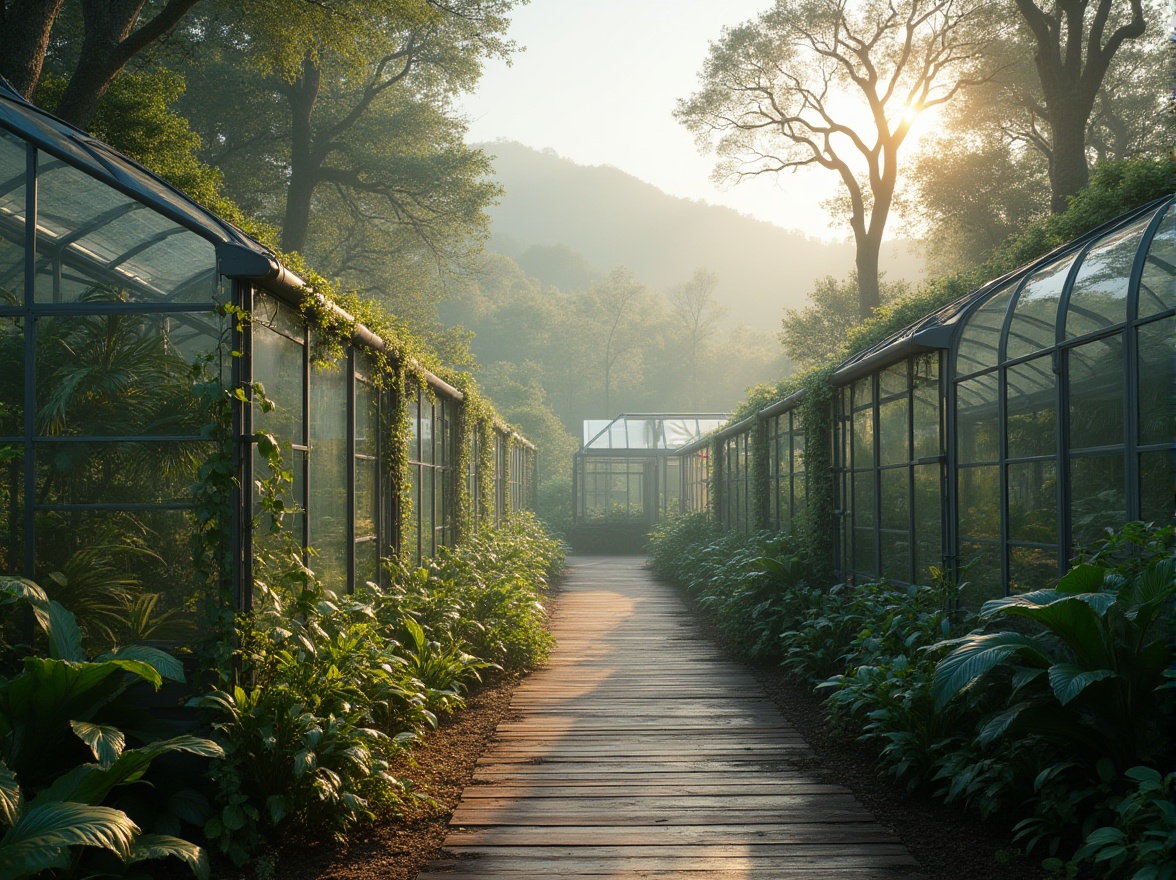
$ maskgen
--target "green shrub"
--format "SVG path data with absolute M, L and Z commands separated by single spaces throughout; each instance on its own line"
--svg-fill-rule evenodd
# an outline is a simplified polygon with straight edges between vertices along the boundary
M 167 833 L 145 833 L 128 812 L 127 787 L 145 777 L 156 759 L 170 753 L 187 753 L 209 758 L 221 757 L 221 749 L 211 740 L 185 735 L 163 737 L 132 691 L 145 682 L 158 689 L 165 679 L 183 680 L 182 666 L 172 656 L 148 647 L 126 647 L 87 661 L 82 646 L 82 635 L 73 615 L 30 581 L 0 581 L 0 606 L 20 601 L 29 605 L 47 643 L 49 657 L 26 656 L 20 674 L 0 678 L 0 829 L 0 876 L 14 880 L 52 869 L 60 876 L 120 876 L 131 864 L 174 855 L 188 864 L 199 878 L 209 877 L 208 859 L 201 847 Z M 171 800 L 186 819 L 200 819 L 199 795 L 173 791 Z M 178 828 L 177 817 L 156 816 L 158 822 L 171 818 Z
M 563 550 L 530 515 L 519 515 L 499 529 L 484 529 L 421 567 L 391 567 L 392 583 L 386 590 L 372 584 L 345 598 L 324 589 L 294 556 L 258 586 L 259 610 L 239 625 L 242 672 L 238 685 L 216 689 L 199 700 L 227 757 L 213 769 L 217 808 L 204 830 L 222 853 L 241 865 L 261 846 L 286 837 L 329 833 L 338 837 L 403 800 L 407 788 L 389 772 L 390 758 L 438 724 L 438 717 L 463 707 L 465 688 L 489 667 L 521 671 L 543 660 L 551 643 L 541 599 L 549 579 L 563 566 Z

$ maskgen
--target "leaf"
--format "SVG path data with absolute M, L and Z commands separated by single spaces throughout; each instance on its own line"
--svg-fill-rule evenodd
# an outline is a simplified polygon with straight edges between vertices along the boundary
M 276 826 L 279 824 L 286 815 L 287 811 L 286 798 L 281 795 L 271 795 L 266 800 L 266 807 L 271 823 Z
M 110 725 L 103 725 L 82 721 L 70 721 L 70 726 L 73 731 L 91 750 L 101 769 L 107 769 L 122 753 L 126 744 L 126 738 L 122 731 Z
M 122 811 L 107 807 L 65 802 L 52 802 L 26 810 L 19 820 L 0 840 L 0 875 L 8 880 L 14 880 L 60 865 L 61 851 L 72 846 L 96 846 L 110 850 L 125 860 L 130 854 L 134 839 L 139 832 L 138 826 Z
M 130 645 L 121 647 L 113 651 L 96 658 L 97 661 L 112 660 L 116 659 L 140 661 L 152 667 L 162 678 L 177 682 L 185 682 L 185 677 L 182 662 L 167 652 L 152 647 L 139 645 Z
M 977 735 L 977 742 L 983 745 L 987 745 L 1003 735 L 1022 713 L 1028 707 L 1026 703 L 1018 703 L 1009 709 L 993 717 L 982 726 Z
M 82 637 L 73 614 L 56 601 L 49 601 L 48 606 L 47 622 L 42 624 L 49 641 L 49 653 L 52 658 L 76 663 L 85 661 L 85 655 L 82 646 Z
M 989 634 L 975 634 L 959 639 L 956 647 L 936 665 L 932 686 L 932 695 L 937 708 L 942 708 L 950 699 L 977 679 L 986 674 L 1012 656 L 1020 654 L 1025 661 L 1043 667 L 1050 666 L 1050 658 L 1042 652 L 1038 644 L 1030 638 L 1016 632 L 1001 632 Z
M 1068 704 L 1080 695 L 1086 687 L 1097 681 L 1117 677 L 1117 673 L 1109 669 L 1086 670 L 1076 665 L 1067 663 L 1060 663 L 1051 666 L 1048 672 L 1050 684 L 1054 694 L 1063 706 Z
M 15 824 L 22 812 L 24 800 L 20 786 L 15 773 L 10 770 L 0 760 L 0 822 L 7 826 L 11 826 Z
M 143 834 L 135 841 L 133 850 L 127 861 L 131 863 L 171 856 L 175 856 L 188 865 L 199 880 L 207 880 L 210 876 L 210 867 L 207 855 L 202 848 L 195 844 L 179 838 L 156 834 Z
M 1096 593 L 1103 590 L 1109 570 L 1099 566 L 1088 563 L 1082 563 L 1072 568 L 1058 581 L 1056 589 L 1058 593 L 1070 595 L 1084 593 Z
M 198 827 L 203 826 L 210 814 L 210 805 L 207 797 L 202 793 L 194 789 L 183 789 L 172 794 L 168 799 L 168 809 L 181 820 Z

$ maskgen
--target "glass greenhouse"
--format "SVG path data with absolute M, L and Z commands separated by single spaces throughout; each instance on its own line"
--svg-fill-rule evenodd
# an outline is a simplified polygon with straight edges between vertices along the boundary
M 836 568 L 841 576 L 924 582 L 932 564 L 970 582 L 979 597 L 1042 587 L 1063 572 L 1075 549 L 1099 537 L 1105 528 L 1133 520 L 1170 521 L 1173 515 L 1174 378 L 1176 371 L 1176 196 L 1138 209 L 975 291 L 840 365 L 835 373 L 831 442 Z M 714 505 L 718 517 L 733 528 L 788 528 L 815 490 L 806 473 L 805 450 L 818 436 L 800 420 L 801 395 L 795 395 L 720 433 L 714 446 L 721 495 Z M 757 430 L 769 480 L 761 491 L 753 488 Z
M 573 459 L 573 517 L 577 524 L 608 520 L 627 520 L 647 526 L 667 515 L 683 510 L 681 458 L 674 453 L 725 423 L 727 416 L 719 414 L 623 414 L 612 420 L 588 420 L 584 422 L 583 444 Z
M 300 307 L 308 295 L 302 282 L 258 243 L 197 205 L 139 166 L 4 89 L 0 89 L 0 311 L 5 365 L 0 381 L 0 570 L 29 577 L 97 608 L 108 599 L 159 591 L 160 608 L 190 608 L 200 571 L 193 546 L 218 539 L 222 581 L 242 609 L 250 606 L 256 561 L 284 550 L 265 524 L 280 518 L 309 567 L 333 590 L 380 578 L 379 559 L 394 554 L 417 560 L 456 540 L 462 525 L 529 505 L 535 450 L 502 424 L 465 424 L 461 392 L 412 364 L 399 364 L 380 338 L 321 300 L 317 305 L 351 328 L 350 339 L 330 340 Z M 494 462 L 493 475 L 482 473 L 480 462 Z

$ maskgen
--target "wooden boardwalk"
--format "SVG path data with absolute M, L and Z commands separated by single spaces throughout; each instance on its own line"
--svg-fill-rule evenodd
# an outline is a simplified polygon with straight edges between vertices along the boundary
M 742 878 L 917 878 L 917 864 L 890 832 L 878 825 L 845 788 L 829 783 L 813 764 L 812 753 L 746 671 L 723 658 L 702 635 L 674 591 L 652 579 L 639 557 L 579 557 L 570 561 L 569 575 L 552 624 L 558 642 L 549 665 L 525 679 L 513 696 L 511 718 L 500 725 L 452 819 L 444 859 L 432 863 L 419 876 L 467 880 L 501 877 L 685 878 L 715 880 Z

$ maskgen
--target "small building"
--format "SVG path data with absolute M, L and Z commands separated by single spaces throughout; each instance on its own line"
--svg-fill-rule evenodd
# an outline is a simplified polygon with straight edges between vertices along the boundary
M 724 424 L 728 417 L 723 414 L 622 414 L 611 420 L 585 420 L 583 427 L 583 442 L 573 460 L 573 528 L 568 538 L 575 548 L 640 549 L 650 526 L 665 517 L 688 509 L 682 491 L 682 460 L 676 452 Z

